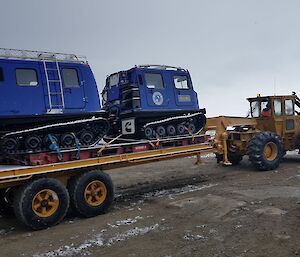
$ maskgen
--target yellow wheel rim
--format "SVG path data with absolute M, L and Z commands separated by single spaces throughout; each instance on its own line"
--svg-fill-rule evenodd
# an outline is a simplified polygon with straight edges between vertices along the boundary
M 102 204 L 105 200 L 107 196 L 107 191 L 106 187 L 104 183 L 98 180 L 97 180 L 90 182 L 86 187 L 84 192 L 84 196 L 85 200 L 89 205 L 94 206 L 98 206 Z
M 275 143 L 271 142 L 270 142 L 266 144 L 263 151 L 264 156 L 268 161 L 272 161 L 275 160 L 278 154 L 278 152 L 277 145 Z
M 34 196 L 32 203 L 32 209 L 37 216 L 44 218 L 50 217 L 52 215 L 56 212 L 59 206 L 59 199 L 57 193 L 52 190 L 49 189 L 45 189 L 40 191 Z

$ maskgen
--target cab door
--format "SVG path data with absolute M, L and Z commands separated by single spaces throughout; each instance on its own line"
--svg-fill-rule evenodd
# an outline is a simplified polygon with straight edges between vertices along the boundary
M 83 109 L 86 107 L 87 98 L 86 100 L 85 96 L 85 83 L 81 69 L 78 66 L 74 65 L 60 65 L 61 77 L 62 79 L 65 108 L 67 110 L 78 109 L 76 110 Z
M 176 105 L 180 107 L 193 107 L 195 103 L 195 99 L 197 99 L 197 97 L 195 97 L 195 93 L 193 89 L 191 80 L 187 73 L 181 72 L 174 72 L 172 75 L 172 79 L 174 87 L 175 101 Z
M 294 101 L 291 99 L 285 99 L 284 102 L 284 113 L 285 133 L 292 134 L 296 133 L 295 132 L 295 118 Z
M 167 86 L 166 82 L 165 82 L 163 74 L 157 71 L 154 71 L 151 70 L 147 71 L 143 71 L 142 73 L 144 88 L 146 95 L 147 102 L 148 106 L 152 109 L 160 109 L 161 107 L 165 107 L 168 105 Z

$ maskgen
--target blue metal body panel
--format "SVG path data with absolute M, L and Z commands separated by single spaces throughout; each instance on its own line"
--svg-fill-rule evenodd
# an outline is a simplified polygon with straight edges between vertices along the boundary
M 3 71 L 4 81 L 0 82 L 0 118 L 3 117 L 33 116 L 46 115 L 49 108 L 49 104 L 48 95 L 46 75 L 42 61 L 17 60 L 9 59 L 0 59 L 0 67 Z M 61 110 L 63 114 L 70 114 L 96 112 L 100 111 L 101 108 L 99 99 L 97 86 L 94 77 L 90 68 L 87 64 L 79 63 L 75 63 L 59 62 L 60 73 L 65 68 L 74 68 L 77 72 L 79 80 L 79 87 L 66 88 L 63 80 L 63 91 L 65 104 L 65 108 Z M 36 86 L 21 86 L 17 84 L 16 73 L 16 69 L 34 69 L 36 72 L 38 83 Z M 52 95 L 52 102 L 55 104 L 60 104 L 60 98 L 56 95 Z M 59 84 L 51 83 L 51 91 L 58 91 Z M 53 75 L 49 71 L 49 79 L 57 79 L 57 72 L 53 71 Z M 55 67 L 55 62 L 48 62 L 48 68 Z

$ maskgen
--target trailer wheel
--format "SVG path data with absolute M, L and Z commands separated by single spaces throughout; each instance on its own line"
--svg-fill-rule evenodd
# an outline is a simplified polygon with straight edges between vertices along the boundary
M 108 210 L 112 203 L 114 199 L 114 189 L 112 181 L 109 175 L 101 171 L 91 171 L 84 173 L 80 176 L 74 177 L 69 181 L 68 189 L 69 189 L 71 208 L 76 211 L 80 215 L 86 217 L 91 217 L 99 215 L 104 213 Z
M 263 132 L 253 136 L 248 145 L 247 153 L 248 152 L 249 159 L 253 166 L 262 171 L 271 170 L 276 169 L 279 165 L 281 161 L 283 154 L 283 147 L 282 142 L 280 138 L 277 134 L 270 132 Z
M 57 224 L 61 222 L 65 216 L 67 212 L 69 205 L 69 195 L 67 190 L 63 184 L 59 181 L 55 179 L 51 178 L 41 178 L 36 180 L 35 180 L 28 183 L 19 188 L 15 195 L 14 202 L 14 209 L 16 217 L 22 222 L 26 225 L 35 230 L 43 229 Z

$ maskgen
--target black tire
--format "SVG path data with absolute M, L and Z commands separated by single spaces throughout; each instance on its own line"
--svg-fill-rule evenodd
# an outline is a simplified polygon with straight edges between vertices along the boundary
M 17 138 L 12 137 L 8 137 L 1 140 L 1 150 L 5 153 L 12 153 L 16 152 L 19 146 L 19 142 Z
M 53 226 L 61 222 L 65 216 L 68 210 L 69 206 L 69 195 L 67 190 L 65 186 L 59 181 L 55 179 L 51 178 L 41 178 L 30 182 L 20 187 L 17 191 L 14 198 L 14 211 L 17 219 L 23 223 L 27 226 L 35 230 L 44 229 L 48 227 Z M 43 194 L 45 194 L 43 201 L 37 198 Z M 46 214 L 43 214 L 44 210 L 46 210 Z M 54 202 L 55 207 L 51 206 Z M 45 200 L 47 195 L 49 199 Z M 36 207 L 34 207 L 34 203 Z
M 87 146 L 92 145 L 92 144 L 94 141 L 94 134 L 90 131 L 83 131 L 80 135 L 80 142 L 83 146 Z
M 15 217 L 13 207 L 10 201 L 10 199 L 8 199 L 11 194 L 8 193 L 6 189 L 0 189 L 0 214 L 2 217 L 9 218 Z
M 163 126 L 159 126 L 156 128 L 156 132 L 159 137 L 162 138 L 166 136 L 166 130 Z
M 27 150 L 36 151 L 41 149 L 42 143 L 42 141 L 40 137 L 38 136 L 33 135 L 26 137 L 25 142 L 26 151 Z
M 279 165 L 282 159 L 283 153 L 283 147 L 281 139 L 277 134 L 270 132 L 261 132 L 261 133 L 254 135 L 248 144 L 247 151 L 250 161 L 255 168 L 259 170 L 264 171 L 276 169 Z
M 151 127 L 147 127 L 144 132 L 145 133 L 145 137 L 148 139 L 152 139 L 155 138 L 153 129 Z
M 178 136 L 179 135 L 184 135 L 185 133 L 185 126 L 182 124 L 178 124 L 176 128 Z
M 237 154 L 229 153 L 228 155 L 228 159 L 232 164 L 233 166 L 237 165 L 242 161 L 243 157 L 243 156 Z
M 68 185 L 68 188 L 70 196 L 70 201 L 71 209 L 76 211 L 78 215 L 85 217 L 92 217 L 101 214 L 105 213 L 110 207 L 113 202 L 114 198 L 114 187 L 111 179 L 109 175 L 101 171 L 96 170 L 83 173 L 82 175 L 71 178 Z M 99 184 L 98 188 L 94 188 L 95 192 L 88 193 L 90 188 L 94 184 L 92 183 Z M 100 188 L 99 192 L 95 191 Z M 94 197 L 98 196 L 99 200 Z M 92 200 L 96 199 L 96 201 Z
M 75 135 L 72 133 L 66 133 L 61 136 L 61 144 L 63 147 L 70 148 L 75 146 L 76 140 Z
M 194 134 L 196 131 L 196 127 L 194 123 L 189 123 L 188 126 L 188 130 L 190 134 Z
M 168 125 L 167 128 L 167 132 L 168 136 L 175 136 L 176 134 L 176 129 L 174 125 Z
M 229 153 L 228 155 L 228 159 L 231 163 L 233 166 L 238 165 L 243 158 L 243 156 L 237 154 Z M 224 158 L 223 154 L 216 154 L 217 162 L 218 163 L 223 162 L 224 160 Z

